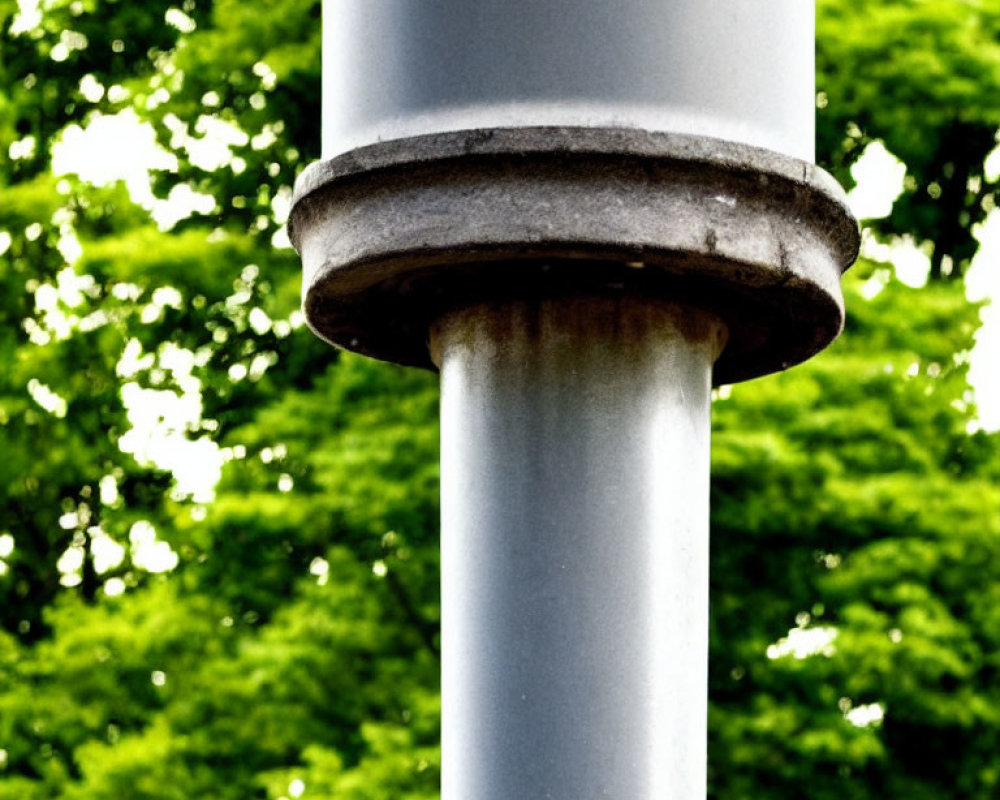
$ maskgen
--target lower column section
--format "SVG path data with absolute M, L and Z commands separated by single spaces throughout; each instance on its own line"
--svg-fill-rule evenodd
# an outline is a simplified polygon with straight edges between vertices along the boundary
M 432 348 L 442 373 L 442 482 L 443 800 L 700 800 L 705 797 L 708 605 L 708 496 L 711 370 L 726 333 L 712 315 L 645 298 L 585 296 L 476 305 L 444 316 L 432 330 Z

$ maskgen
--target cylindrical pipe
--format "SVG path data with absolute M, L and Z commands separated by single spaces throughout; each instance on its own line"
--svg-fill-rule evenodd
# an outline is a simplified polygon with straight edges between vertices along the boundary
M 458 130 L 540 126 L 572 126 L 629 128 L 707 136 L 757 146 L 808 161 L 814 158 L 814 3 L 803 0 L 417 0 L 326 0 L 324 9 L 323 152 L 327 158 L 379 141 Z
M 442 475 L 443 800 L 598 800 L 696 800 L 705 796 L 708 593 L 708 495 L 711 370 L 726 333 L 715 317 L 651 298 L 582 296 L 480 304 L 450 313 L 432 327 L 432 348 L 441 370 Z

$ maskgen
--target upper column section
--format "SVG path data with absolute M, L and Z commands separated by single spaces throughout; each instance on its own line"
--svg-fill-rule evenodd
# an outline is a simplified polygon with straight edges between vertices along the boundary
M 631 128 L 707 136 L 760 147 L 807 161 L 814 161 L 814 3 L 810 0 L 324 0 L 323 154 L 326 159 L 375 142 L 426 134 L 480 128 L 567 126 Z

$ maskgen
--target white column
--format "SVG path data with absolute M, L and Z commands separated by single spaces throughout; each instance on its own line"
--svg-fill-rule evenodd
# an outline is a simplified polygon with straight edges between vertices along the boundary
M 814 2 L 807 0 L 430 0 L 324 0 L 323 149 L 325 159 L 378 141 L 464 129 L 541 126 L 618 127 L 706 136 L 757 146 L 807 161 L 814 159 Z
M 645 297 L 585 297 L 480 304 L 446 315 L 432 329 L 432 348 L 441 369 L 442 475 L 443 800 L 700 800 L 705 797 L 708 609 L 708 501 L 711 368 L 726 333 L 715 317 Z

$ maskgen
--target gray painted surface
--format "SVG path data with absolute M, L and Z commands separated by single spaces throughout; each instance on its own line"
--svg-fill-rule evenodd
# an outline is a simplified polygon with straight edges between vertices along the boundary
M 707 688 L 709 399 L 715 358 L 717 380 L 741 380 L 784 368 L 828 345 L 844 322 L 839 276 L 857 254 L 859 234 L 839 188 L 813 162 L 813 3 L 809 0 L 324 0 L 324 162 L 308 168 L 297 183 L 288 230 L 303 259 L 306 318 L 315 331 L 337 345 L 384 359 L 442 369 L 442 465 L 443 800 L 699 800 L 704 797 Z
M 708 604 L 709 373 L 724 330 L 714 318 L 650 299 L 584 297 L 475 306 L 445 317 L 433 330 L 442 383 L 442 482 L 443 800 L 694 800 L 705 797 Z
M 627 127 L 710 136 L 766 148 L 809 161 L 814 159 L 814 3 L 808 0 L 428 0 L 324 0 L 323 151 L 327 158 L 376 141 L 453 130 L 541 125 Z

